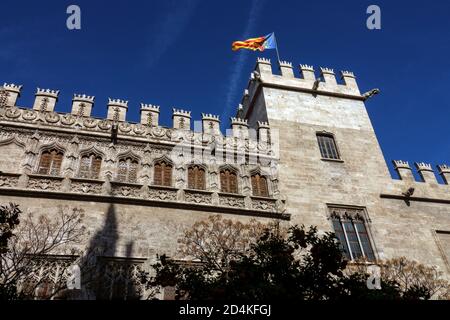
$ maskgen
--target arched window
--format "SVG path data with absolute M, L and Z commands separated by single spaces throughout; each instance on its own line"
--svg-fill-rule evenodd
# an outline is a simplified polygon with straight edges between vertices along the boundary
M 220 175 L 221 188 L 221 192 L 228 193 L 238 193 L 237 173 L 236 175 L 236 173 L 228 169 L 223 169 L 225 170 L 221 170 Z
M 268 197 L 269 195 L 266 177 L 262 176 L 258 173 L 251 176 L 251 180 L 253 193 L 254 196 Z
M 136 182 L 137 178 L 138 165 L 138 161 L 129 157 L 127 158 L 123 158 L 119 160 L 117 176 L 117 180 L 121 182 Z
M 43 151 L 41 155 L 38 170 L 38 174 L 58 176 L 60 173 L 61 166 L 63 158 L 63 152 L 60 151 L 55 149 L 48 149 L 50 150 Z
M 160 162 L 155 163 L 154 170 L 154 183 L 155 185 L 164 186 L 171 186 L 172 184 L 172 165 L 164 161 L 160 161 Z
M 77 175 L 81 178 L 96 179 L 98 179 L 100 171 L 102 161 L 101 157 L 92 153 L 90 154 L 86 154 L 82 156 L 80 162 L 79 175 Z
M 205 190 L 206 188 L 205 174 L 205 170 L 201 167 L 196 165 L 188 168 L 188 188 L 192 189 Z

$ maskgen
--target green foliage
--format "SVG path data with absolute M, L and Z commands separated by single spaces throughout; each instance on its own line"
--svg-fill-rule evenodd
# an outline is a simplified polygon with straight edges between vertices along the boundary
M 278 228 L 270 228 L 263 232 L 249 250 L 234 253 L 225 268 L 217 268 L 208 258 L 196 264 L 183 264 L 161 255 L 159 262 L 153 266 L 157 274 L 149 280 L 148 286 L 176 287 L 177 299 L 204 300 L 241 300 L 246 301 L 279 300 L 336 300 L 359 299 L 429 299 L 428 291 L 421 287 L 402 292 L 399 285 L 392 280 L 381 281 L 381 290 L 368 289 L 367 282 L 368 274 L 361 272 L 349 274 L 345 272 L 347 265 L 334 234 L 330 232 L 320 236 L 315 226 L 309 228 L 294 226 L 285 234 L 280 233 Z

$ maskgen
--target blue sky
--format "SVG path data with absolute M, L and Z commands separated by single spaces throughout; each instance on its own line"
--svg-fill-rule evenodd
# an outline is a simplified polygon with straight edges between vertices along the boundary
M 36 87 L 62 90 L 56 111 L 70 111 L 72 93 L 84 93 L 97 96 L 93 114 L 100 117 L 106 116 L 107 97 L 130 100 L 128 120 L 138 122 L 140 102 L 162 105 L 161 124 L 171 126 L 171 107 L 192 110 L 194 119 L 199 119 L 202 112 L 217 114 L 228 123 L 229 116 L 233 116 L 258 54 L 276 60 L 273 50 L 260 54 L 248 51 L 231 52 L 231 42 L 276 31 L 281 57 L 297 66 L 301 63 L 355 72 L 362 92 L 377 87 L 383 92 L 366 104 L 387 161 L 398 159 L 429 162 L 433 164 L 450 163 L 450 143 L 449 134 L 450 102 L 445 95 L 450 89 L 450 1 L 315 1 L 233 0 L 223 1 L 189 0 L 132 1 L 76 0 L 9 1 L 0 0 L 1 8 L 9 8 L 0 20 L 0 81 L 25 85 L 18 105 L 31 107 Z M 66 8 L 71 4 L 80 5 L 82 13 L 82 30 L 70 32 L 66 27 Z M 366 8 L 371 4 L 378 4 L 382 11 L 382 29 L 373 31 L 366 29 Z

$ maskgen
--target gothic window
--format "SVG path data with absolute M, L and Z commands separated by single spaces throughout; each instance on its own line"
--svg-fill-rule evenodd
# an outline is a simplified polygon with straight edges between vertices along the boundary
M 77 175 L 81 178 L 96 179 L 98 179 L 100 171 L 102 161 L 101 157 L 92 153 L 91 154 L 87 154 L 82 156 L 80 162 L 79 175 Z
M 51 149 L 49 150 L 43 151 L 41 155 L 37 174 L 39 174 L 57 176 L 60 174 L 60 171 L 63 158 L 63 153 L 60 151 L 55 149 Z
M 238 193 L 238 189 L 237 174 L 234 172 L 228 169 L 223 169 L 225 170 L 221 170 L 220 175 L 221 188 L 221 192 L 228 193 Z
M 117 180 L 121 182 L 132 182 L 130 183 L 136 182 L 137 178 L 138 165 L 138 161 L 129 157 L 127 158 L 123 158 L 119 160 L 117 175 Z
M 329 134 L 321 133 L 317 135 L 318 143 L 322 158 L 325 159 L 336 159 L 336 160 L 340 159 L 335 140 L 333 135 Z
M 364 259 L 370 261 L 375 261 L 375 256 L 364 219 L 358 214 L 349 214 L 345 212 L 345 214 L 333 214 L 332 217 L 333 226 L 335 233 L 345 257 L 350 260 Z M 339 211 L 347 211 L 344 209 L 338 209 Z M 347 210 L 351 211 L 352 209 Z
M 188 188 L 190 189 L 194 189 L 205 190 L 206 188 L 205 174 L 205 170 L 199 166 L 192 166 L 188 168 Z
M 98 285 L 96 289 L 96 298 L 99 300 L 139 300 L 142 296 L 145 290 L 140 281 L 140 277 L 142 270 L 142 262 L 137 262 L 132 259 L 116 260 L 113 258 L 99 257 L 99 278 Z
M 251 176 L 251 180 L 253 193 L 254 196 L 268 197 L 269 195 L 266 177 L 262 176 L 259 174 L 255 174 Z
M 164 186 L 171 186 L 172 184 L 172 165 L 164 161 L 160 161 L 155 164 L 154 169 L 154 183 L 155 185 Z

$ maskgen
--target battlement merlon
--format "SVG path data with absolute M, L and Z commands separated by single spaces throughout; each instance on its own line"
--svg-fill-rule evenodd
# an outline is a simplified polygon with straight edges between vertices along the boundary
M 443 165 L 438 165 L 439 173 L 443 179 L 445 183 L 449 185 L 450 183 L 450 166 L 445 164 L 441 164 Z
M 159 126 L 159 122 L 160 106 L 149 104 L 147 104 L 141 103 L 141 107 L 140 111 L 141 115 L 141 124 L 147 125 L 150 126 Z
M 43 112 L 53 112 L 55 108 L 58 97 L 60 91 L 58 90 L 45 89 L 37 88 L 37 91 L 35 95 L 35 99 L 33 107 L 34 110 L 37 110 Z
M 221 134 L 220 129 L 220 119 L 218 115 L 215 115 L 202 113 L 202 122 L 203 132 L 215 135 L 219 135 Z
M 249 134 L 248 120 L 236 117 L 231 117 L 230 119 L 232 132 L 234 137 L 237 137 L 248 138 Z
M 72 101 L 72 108 L 71 113 L 78 116 L 85 117 L 90 117 L 91 115 L 92 109 L 94 104 L 95 98 L 94 96 L 89 96 L 85 94 L 74 94 Z
M 126 114 L 128 107 L 128 101 L 123 100 L 119 99 L 113 99 L 109 98 L 108 106 L 107 119 L 115 121 L 122 122 L 126 121 Z
M 10 84 L 4 83 L 5 84 L 1 87 L 4 92 L 3 94 L 5 98 L 5 106 L 11 107 L 16 105 L 17 101 L 17 100 L 20 96 L 21 90 L 23 86 L 21 85 Z
M 432 168 L 431 164 L 422 162 L 421 163 L 417 163 L 416 161 L 415 165 L 421 178 L 422 178 L 423 182 L 432 183 L 437 183 L 436 177 L 435 177 L 433 168 Z
M 414 177 L 412 173 L 412 169 L 407 161 L 399 160 L 394 160 L 393 163 L 394 167 L 398 174 L 401 180 L 404 180 L 409 182 L 413 182 L 415 181 Z
M 293 72 L 292 63 L 287 61 L 280 61 L 281 76 L 272 72 L 272 65 L 270 59 L 258 58 L 255 69 L 256 72 L 253 76 L 254 80 L 257 78 L 267 85 L 273 85 L 289 87 L 295 90 L 315 91 L 319 94 L 329 94 L 356 99 L 365 100 L 360 92 L 357 84 L 355 75 L 349 71 L 341 71 L 341 77 L 343 80 L 344 84 L 338 84 L 333 69 L 324 67 L 320 68 L 321 74 L 319 80 L 319 85 L 315 88 L 316 77 L 312 66 L 304 64 L 300 64 L 300 70 L 303 78 L 296 78 Z
M 173 128 L 183 130 L 190 130 L 191 128 L 191 111 L 187 111 L 180 109 L 173 108 L 173 113 L 172 117 L 173 121 Z

